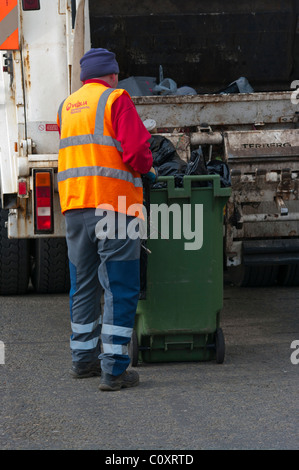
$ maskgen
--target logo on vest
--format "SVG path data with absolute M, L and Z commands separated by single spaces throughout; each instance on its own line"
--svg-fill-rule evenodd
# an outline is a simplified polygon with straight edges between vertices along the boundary
M 71 114 L 76 113 L 78 113 L 82 111 L 82 109 L 85 109 L 90 107 L 87 105 L 87 101 L 79 101 L 79 100 L 75 103 L 68 103 L 66 107 L 66 111 L 71 111 Z

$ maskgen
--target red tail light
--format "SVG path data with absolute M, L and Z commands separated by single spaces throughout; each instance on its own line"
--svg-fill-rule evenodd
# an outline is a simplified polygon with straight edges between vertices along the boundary
M 40 8 L 40 4 L 39 0 L 22 0 L 22 4 L 23 8 L 24 11 L 31 10 L 39 10 Z
M 22 198 L 26 197 L 28 196 L 27 185 L 27 181 L 24 179 L 19 179 L 18 182 L 18 196 Z
M 35 230 L 36 233 L 53 233 L 53 201 L 52 178 L 52 171 L 44 171 L 34 170 L 34 196 Z

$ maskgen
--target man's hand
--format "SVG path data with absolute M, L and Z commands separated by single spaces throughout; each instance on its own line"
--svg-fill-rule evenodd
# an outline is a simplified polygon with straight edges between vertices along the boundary
M 155 170 L 153 166 L 148 173 L 143 176 L 152 183 L 154 183 L 156 181 L 157 177 L 156 171 Z

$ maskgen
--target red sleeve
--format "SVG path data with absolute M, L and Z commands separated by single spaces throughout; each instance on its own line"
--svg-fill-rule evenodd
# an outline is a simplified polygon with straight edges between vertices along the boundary
M 123 151 L 123 159 L 124 163 L 128 164 L 136 171 L 142 174 L 146 174 L 152 166 L 153 160 L 149 142 L 151 135 L 146 129 L 137 112 L 134 104 L 128 95 L 124 93 L 113 103 L 112 110 L 112 123 L 116 138 L 121 144 Z

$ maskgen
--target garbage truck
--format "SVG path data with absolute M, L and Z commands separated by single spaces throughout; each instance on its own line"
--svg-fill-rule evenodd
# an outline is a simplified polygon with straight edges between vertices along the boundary
M 0 184 L 1 188 L 0 239 L 0 294 L 24 294 L 31 284 L 37 292 L 66 292 L 69 287 L 69 280 L 64 218 L 60 209 L 57 185 L 59 135 L 56 119 L 58 107 L 66 96 L 81 87 L 79 59 L 91 47 L 102 47 L 114 51 L 120 68 L 119 85 L 127 88 L 143 121 L 154 123 L 152 131 L 170 140 L 183 160 L 189 162 L 193 151 L 200 150 L 205 164 L 215 160 L 225 162 L 230 170 L 231 195 L 225 207 L 223 233 L 224 267 L 234 283 L 245 286 L 281 284 L 299 285 L 299 132 L 298 128 L 299 98 L 299 0 L 236 0 L 224 1 L 167 0 L 163 2 L 89 0 L 0 0 Z

